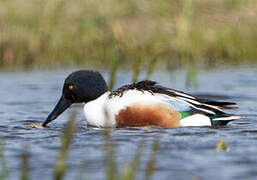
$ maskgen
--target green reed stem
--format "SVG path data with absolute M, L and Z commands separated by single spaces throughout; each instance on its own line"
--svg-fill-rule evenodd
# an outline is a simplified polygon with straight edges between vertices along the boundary
M 152 75 L 155 69 L 157 62 L 157 58 L 155 57 L 156 58 L 152 58 L 150 61 L 146 76 L 146 80 L 149 80 L 151 75 Z
M 74 132 L 75 134 L 76 128 L 76 122 L 75 124 L 76 116 L 76 111 L 74 110 L 71 115 L 69 120 L 65 128 L 62 136 L 61 145 L 59 152 L 57 161 L 56 162 L 54 174 L 54 178 L 55 180 L 59 180 L 63 179 L 65 173 L 67 169 L 67 158 L 69 149 Z
M 103 139 L 104 145 L 103 150 L 105 154 L 104 157 L 104 162 L 106 173 L 106 179 L 111 180 L 115 180 L 116 178 L 117 170 L 116 165 L 116 161 L 115 157 L 116 153 L 116 145 L 113 144 L 110 135 L 110 131 L 109 129 L 105 129 L 103 133 Z
M 141 140 L 139 144 L 138 145 L 136 153 L 134 156 L 132 161 L 124 166 L 123 169 L 120 180 L 131 180 L 135 179 L 136 174 L 138 170 L 140 163 L 140 161 L 142 153 L 143 150 L 145 145 L 144 140 Z
M 104 162 L 106 173 L 106 179 L 111 180 L 115 180 L 116 178 L 117 171 L 116 162 L 115 155 L 116 157 L 116 145 L 113 144 L 110 135 L 110 131 L 109 129 L 105 129 L 103 133 L 104 147 L 104 149 L 103 150 L 105 154 L 104 158 Z
M 160 148 L 160 142 L 158 138 L 157 137 L 154 141 L 153 145 L 152 146 L 152 152 L 149 160 L 147 164 L 147 167 L 145 171 L 145 180 L 149 180 L 152 176 L 155 170 L 157 155 Z
M 119 48 L 117 47 L 115 47 L 113 54 L 113 58 L 111 62 L 111 68 L 109 80 L 109 90 L 112 91 L 115 83 L 116 78 L 116 74 L 120 64 L 121 58 L 121 52 Z
M 197 76 L 197 70 L 195 65 L 192 65 L 188 67 L 186 76 L 186 80 L 185 84 L 186 82 L 186 87 L 191 87 L 195 89 L 197 89 L 198 85 Z
M 141 50 L 137 50 L 135 53 L 134 60 L 133 72 L 133 76 L 132 81 L 133 83 L 138 81 L 138 79 L 140 71 L 140 66 L 142 62 L 142 57 Z
M 21 180 L 28 180 L 29 178 L 29 154 L 26 147 L 25 149 L 24 147 L 23 153 L 21 155 L 21 168 L 20 166 L 21 172 Z
M 2 162 L 1 164 L 2 168 L 0 176 L 0 180 L 6 180 L 8 176 L 8 170 L 6 164 L 6 162 L 4 156 L 5 148 L 3 143 L 0 143 L 0 159 Z

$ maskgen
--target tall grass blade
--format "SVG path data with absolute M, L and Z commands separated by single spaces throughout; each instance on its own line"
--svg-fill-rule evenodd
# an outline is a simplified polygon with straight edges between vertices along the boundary
M 69 149 L 74 132 L 75 134 L 76 128 L 76 122 L 75 124 L 76 117 L 77 112 L 74 109 L 67 124 L 64 130 L 61 140 L 61 146 L 59 152 L 57 161 L 55 166 L 54 177 L 55 180 L 59 180 L 63 179 L 65 173 L 67 169 L 67 158 Z
M 133 81 L 133 83 L 138 81 L 139 74 L 140 72 L 140 68 L 142 61 L 142 57 L 141 50 L 136 50 L 134 58 L 133 74 L 132 83 Z
M 140 160 L 142 155 L 142 151 L 143 151 L 145 145 L 144 140 L 141 140 L 139 144 L 135 155 L 132 161 L 131 162 L 124 165 L 120 180 L 131 180 L 135 179 L 136 174 L 138 170 L 140 164 Z
M 23 153 L 21 155 L 21 168 L 20 166 L 21 172 L 21 180 L 28 180 L 29 178 L 29 154 L 26 147 L 25 149 L 24 147 Z
M 195 89 L 197 89 L 198 85 L 197 76 L 197 70 L 195 66 L 196 65 L 193 65 L 189 66 L 189 67 L 187 71 L 186 77 L 186 81 L 185 84 L 186 82 L 186 87 L 190 88 L 191 87 Z
M 155 57 L 153 58 L 152 58 L 149 64 L 149 65 L 146 76 L 146 80 L 149 80 L 151 75 L 152 75 L 155 69 L 157 62 L 157 58 Z
M 103 152 L 104 150 L 104 164 L 106 172 L 106 179 L 111 180 L 115 180 L 116 178 L 117 171 L 115 155 L 116 155 L 116 145 L 114 145 L 111 139 L 110 135 L 110 131 L 109 129 L 105 129 L 103 133 L 104 147 Z
M 109 90 L 112 91 L 115 83 L 116 78 L 116 74 L 118 69 L 121 62 L 120 63 L 121 59 L 121 52 L 119 48 L 117 47 L 115 47 L 113 54 L 113 58 L 111 62 L 111 68 L 109 80 Z
M 2 167 L 0 176 L 0 180 L 6 180 L 8 176 L 8 169 L 6 165 L 6 160 L 5 162 L 4 154 L 5 150 L 4 145 L 3 143 L 0 143 L 0 159 L 2 163 L 1 164 Z
M 159 138 L 156 138 L 154 141 L 153 145 L 152 146 L 152 152 L 149 160 L 147 164 L 147 166 L 145 172 L 145 180 L 147 180 L 151 179 L 152 176 L 155 170 L 157 155 L 160 148 L 160 143 Z

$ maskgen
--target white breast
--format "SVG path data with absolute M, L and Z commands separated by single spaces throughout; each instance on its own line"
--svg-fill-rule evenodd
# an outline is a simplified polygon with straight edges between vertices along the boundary
M 116 122 L 113 119 L 107 118 L 107 114 L 108 112 L 106 109 L 106 102 L 108 99 L 109 92 L 107 92 L 95 100 L 93 101 L 91 101 L 85 104 L 84 109 L 84 114 L 88 125 L 99 127 L 114 127 L 116 126 Z

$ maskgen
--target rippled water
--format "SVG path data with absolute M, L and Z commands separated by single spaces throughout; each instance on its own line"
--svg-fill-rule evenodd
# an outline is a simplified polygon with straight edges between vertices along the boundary
M 257 68 L 237 68 L 235 69 L 222 69 L 203 71 L 198 71 L 198 89 L 189 89 L 185 87 L 186 71 L 158 72 L 153 75 L 151 79 L 159 81 L 163 85 L 195 94 L 207 95 L 219 100 L 233 101 L 238 103 L 239 109 L 231 110 L 232 113 L 247 115 L 246 118 L 231 123 L 227 126 L 218 128 L 203 127 L 168 129 L 150 127 L 146 128 L 135 128 L 115 129 L 111 130 L 111 136 L 117 145 L 117 161 L 119 169 L 135 155 L 138 142 L 143 138 L 146 143 L 141 161 L 137 178 L 141 179 L 144 174 L 145 164 L 148 160 L 151 153 L 150 146 L 157 135 L 160 141 L 160 148 L 157 158 L 156 170 L 153 176 L 154 179 L 190 179 L 194 178 L 207 179 L 257 179 L 257 173 Z M 25 148 L 29 151 L 30 157 L 29 163 L 31 179 L 52 179 L 53 169 L 60 144 L 60 137 L 69 116 L 70 110 L 66 112 L 45 129 L 37 129 L 25 126 L 32 123 L 39 123 L 43 122 L 56 103 L 61 93 L 62 84 L 64 79 L 72 70 L 65 71 L 15 72 L 0 72 L 1 81 L 0 96 L 0 136 L 5 145 L 5 158 L 9 171 L 9 179 L 20 179 L 20 156 Z M 72 179 L 78 176 L 81 167 L 84 167 L 83 172 L 88 179 L 103 179 L 105 172 L 103 164 L 103 129 L 87 128 L 81 112 L 77 120 L 78 128 L 72 143 L 68 161 L 68 171 L 64 179 Z M 215 147 L 223 137 L 230 148 L 229 152 L 224 151 L 216 152 Z M 120 72 L 116 86 L 130 82 L 130 74 Z M 107 73 L 103 74 L 107 80 Z M 82 165 L 84 161 L 86 165 Z

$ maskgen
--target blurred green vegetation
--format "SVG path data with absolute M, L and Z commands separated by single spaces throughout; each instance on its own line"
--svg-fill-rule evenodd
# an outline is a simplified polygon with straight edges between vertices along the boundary
M 159 62 L 164 62 L 169 65 L 184 66 L 192 63 L 213 66 L 222 63 L 236 64 L 247 62 L 257 62 L 257 0 L 251 0 L 168 0 L 106 0 L 102 1 L 96 0 L 22 0 L 0 0 L 0 67 L 59 67 L 86 64 L 101 67 L 112 64 L 112 59 L 116 57 L 118 52 L 121 66 L 126 68 L 139 63 L 143 65 L 149 63 L 154 59 Z M 134 70 L 135 77 L 139 70 Z

